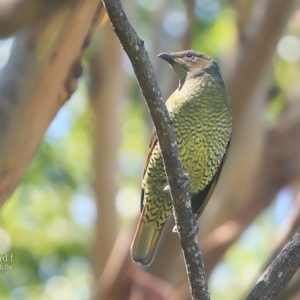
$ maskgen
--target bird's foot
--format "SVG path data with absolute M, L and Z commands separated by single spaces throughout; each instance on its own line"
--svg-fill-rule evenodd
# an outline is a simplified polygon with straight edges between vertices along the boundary
M 193 227 L 192 229 L 186 238 L 187 238 L 197 235 L 199 231 L 199 225 L 197 221 L 197 215 L 193 215 Z
M 190 180 L 190 176 L 186 173 L 184 173 L 183 180 L 183 182 L 181 184 L 181 189 L 184 189 L 188 191 L 190 190 L 192 186 L 191 187 Z

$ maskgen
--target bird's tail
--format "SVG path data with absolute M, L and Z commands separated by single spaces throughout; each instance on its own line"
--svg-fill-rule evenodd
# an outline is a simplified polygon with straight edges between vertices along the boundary
M 163 225 L 161 228 L 157 229 L 157 225 L 155 221 L 153 222 L 149 222 L 145 223 L 143 219 L 143 214 L 142 212 L 137 229 L 135 233 L 133 241 L 131 246 L 131 250 L 132 260 L 138 264 L 145 266 L 150 265 L 154 257 L 158 244 L 163 229 Z

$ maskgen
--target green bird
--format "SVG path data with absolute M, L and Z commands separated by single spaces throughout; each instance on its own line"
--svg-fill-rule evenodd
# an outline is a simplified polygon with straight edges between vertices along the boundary
M 216 61 L 205 55 L 192 50 L 170 53 L 162 53 L 157 56 L 168 62 L 179 78 L 179 86 L 165 103 L 171 117 L 184 170 L 189 176 L 191 186 L 189 192 L 193 212 L 199 219 L 217 183 L 229 144 L 231 135 L 232 119 L 229 98 Z M 162 155 L 155 129 L 150 138 L 150 142 L 143 173 L 141 200 L 142 211 L 137 229 L 131 247 L 132 258 L 134 262 L 146 266 L 151 264 L 164 226 L 172 211 L 172 202 L 165 172 Z

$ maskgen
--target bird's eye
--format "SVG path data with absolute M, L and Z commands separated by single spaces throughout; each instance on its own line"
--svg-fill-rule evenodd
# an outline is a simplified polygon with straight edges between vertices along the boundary
M 194 59 L 195 57 L 195 55 L 191 53 L 189 53 L 185 56 L 190 59 Z

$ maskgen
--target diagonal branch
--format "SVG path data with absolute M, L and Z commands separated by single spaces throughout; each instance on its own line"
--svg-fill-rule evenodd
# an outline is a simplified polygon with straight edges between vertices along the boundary
M 148 106 L 152 118 L 155 125 L 162 153 L 169 185 L 171 190 L 171 194 L 175 211 L 174 215 L 185 258 L 189 282 L 193 299 L 209 299 L 208 287 L 206 281 L 204 268 L 198 242 L 196 235 L 190 236 L 188 234 L 194 230 L 194 221 L 191 209 L 190 200 L 185 187 L 187 182 L 183 170 L 175 137 L 168 112 L 165 106 L 154 75 L 153 69 L 144 46 L 144 42 L 139 38 L 127 19 L 122 6 L 119 0 L 102 0 L 105 6 L 115 32 L 120 40 L 123 47 L 130 59 L 143 94 Z
M 272 299 L 276 299 L 293 276 L 300 266 L 300 227 L 296 233 L 290 241 L 284 248 L 277 258 L 273 261 L 263 274 L 255 286 L 250 292 L 244 300 L 254 300 L 259 299 L 263 300 Z

